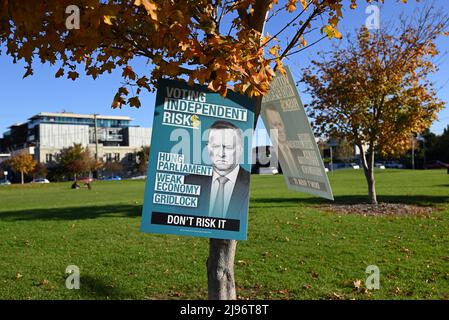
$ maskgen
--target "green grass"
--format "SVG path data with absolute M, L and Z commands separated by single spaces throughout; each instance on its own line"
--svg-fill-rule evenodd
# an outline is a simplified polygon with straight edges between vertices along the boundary
M 282 176 L 252 176 L 248 239 L 238 243 L 235 267 L 237 294 L 242 298 L 265 299 L 327 299 L 339 297 L 346 299 L 449 299 L 449 176 L 442 170 L 427 171 L 383 170 L 376 172 L 379 201 L 411 203 L 436 206 L 440 209 L 429 217 L 367 217 L 352 215 L 339 215 L 321 211 L 318 206 L 328 201 L 286 190 Z M 207 299 L 205 262 L 208 252 L 208 239 L 167 235 L 144 234 L 139 231 L 144 182 L 139 181 L 95 182 L 92 189 L 71 190 L 69 183 L 55 183 L 48 185 L 0 186 L 0 299 Z M 366 187 L 362 171 L 339 171 L 329 174 L 337 204 L 366 201 Z M 378 265 L 381 273 L 380 289 L 375 291 L 353 290 L 353 281 L 361 279 L 363 288 L 366 277 L 365 270 L 368 265 Z M 81 290 L 69 290 L 65 288 L 65 268 L 72 263 L 81 269 Z

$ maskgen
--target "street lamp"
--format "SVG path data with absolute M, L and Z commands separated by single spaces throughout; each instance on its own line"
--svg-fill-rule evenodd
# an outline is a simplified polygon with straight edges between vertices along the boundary
M 7 178 L 8 172 L 6 171 L 3 172 L 5 179 L 5 183 L 7 180 Z

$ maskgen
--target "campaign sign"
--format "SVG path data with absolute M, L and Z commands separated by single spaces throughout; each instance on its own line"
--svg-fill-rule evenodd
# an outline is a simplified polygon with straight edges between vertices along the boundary
M 142 232 L 196 236 L 223 239 L 246 240 L 248 215 L 250 173 L 251 169 L 251 153 L 255 100 L 230 91 L 225 98 L 201 85 L 189 86 L 186 82 L 164 80 L 160 80 L 158 84 L 145 195 L 141 227 Z
M 269 93 L 262 98 L 261 114 L 265 127 L 269 130 L 274 149 L 277 154 L 288 188 L 294 190 L 312 194 L 333 200 L 332 192 L 319 150 L 302 103 L 298 93 L 292 76 L 290 70 L 286 67 L 286 74 L 285 76 L 277 72 L 276 76 L 270 85 Z

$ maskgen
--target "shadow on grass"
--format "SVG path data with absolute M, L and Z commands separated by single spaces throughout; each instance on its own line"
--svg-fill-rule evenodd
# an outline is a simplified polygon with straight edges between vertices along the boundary
M 72 220 L 93 219 L 103 217 L 136 217 L 141 216 L 142 206 L 138 205 L 122 205 L 117 205 L 98 206 L 78 207 L 48 208 L 15 211 L 0 212 L 0 220 L 9 221 L 46 220 Z
M 125 291 L 110 284 L 106 281 L 102 279 L 88 275 L 82 275 L 80 279 L 80 294 L 87 299 L 125 299 L 130 297 L 130 293 Z
M 312 198 L 288 197 L 289 198 L 257 198 L 251 200 L 251 206 L 254 208 L 260 207 L 261 208 L 270 207 L 274 204 L 284 207 L 294 207 L 300 204 L 306 204 L 315 205 L 335 203 L 336 204 L 353 204 L 368 203 L 368 197 L 363 195 L 348 195 L 344 196 L 335 196 L 335 202 L 321 198 L 316 197 Z M 411 196 L 401 195 L 389 195 L 385 196 L 378 196 L 378 202 L 393 203 L 397 203 L 432 206 L 442 204 L 449 204 L 449 196 L 416 195 Z

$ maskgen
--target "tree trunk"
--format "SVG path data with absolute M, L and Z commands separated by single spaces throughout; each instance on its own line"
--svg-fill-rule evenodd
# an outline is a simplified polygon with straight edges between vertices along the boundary
M 208 284 L 208 298 L 211 300 L 235 300 L 236 296 L 234 272 L 234 263 L 237 241 L 233 240 L 215 239 L 210 239 L 210 245 L 209 256 L 207 262 Z M 268 16 L 268 11 L 271 1 L 265 0 L 257 1 L 253 4 L 254 13 L 250 16 L 247 16 L 249 25 L 255 30 L 259 31 L 263 34 L 265 23 Z M 254 120 L 253 129 L 257 128 L 256 127 L 261 108 L 262 97 L 258 96 L 254 112 Z M 246 11 L 242 10 L 238 14 L 247 15 Z
M 378 204 L 377 200 L 377 196 L 375 187 L 374 168 L 374 152 L 370 146 L 369 152 L 366 153 L 363 149 L 361 145 L 359 145 L 360 155 L 361 155 L 362 165 L 368 186 L 368 192 L 369 202 L 372 204 Z
M 24 174 L 22 170 L 21 173 L 21 184 L 24 184 Z
M 233 240 L 214 239 L 210 239 L 210 245 L 209 256 L 207 262 L 208 284 L 208 300 L 236 300 L 236 295 L 234 273 L 234 260 L 236 249 L 237 241 Z

